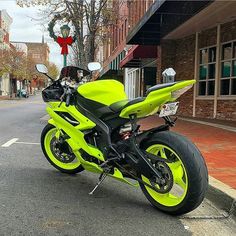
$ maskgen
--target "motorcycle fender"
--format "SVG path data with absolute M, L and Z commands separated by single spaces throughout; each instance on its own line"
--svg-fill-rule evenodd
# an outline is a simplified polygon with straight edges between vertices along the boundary
M 150 138 L 152 135 L 156 135 L 155 134 L 160 132 L 169 130 L 169 125 L 161 125 L 161 126 L 153 128 L 149 130 L 147 130 L 141 133 L 136 136 L 136 141 L 139 145 L 140 144 L 143 142 L 145 142 L 145 140 Z
M 56 123 L 52 118 L 48 120 L 48 123 L 54 126 L 56 126 Z

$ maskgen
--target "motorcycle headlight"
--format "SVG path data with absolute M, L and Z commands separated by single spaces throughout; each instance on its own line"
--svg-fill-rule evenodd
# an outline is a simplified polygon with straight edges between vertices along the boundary
M 190 86 L 187 86 L 178 90 L 173 91 L 171 94 L 172 98 L 177 99 L 178 98 L 188 90 L 191 88 L 192 88 L 193 85 L 188 85 Z

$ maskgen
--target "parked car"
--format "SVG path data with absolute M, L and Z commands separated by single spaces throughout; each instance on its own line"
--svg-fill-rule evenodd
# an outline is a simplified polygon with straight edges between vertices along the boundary
M 18 90 L 17 95 L 17 97 L 23 97 L 28 98 L 29 96 L 29 94 L 27 90 L 25 89 L 21 89 L 23 90 Z

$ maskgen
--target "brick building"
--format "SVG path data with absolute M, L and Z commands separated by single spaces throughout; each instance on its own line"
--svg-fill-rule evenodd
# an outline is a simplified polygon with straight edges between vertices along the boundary
M 49 55 L 50 51 L 48 46 L 47 43 L 46 44 L 42 38 L 42 42 L 40 43 L 25 42 L 26 46 L 27 44 L 28 52 L 28 57 L 32 58 L 33 59 L 35 63 L 40 63 L 47 64 L 49 60 Z
M 23 64 L 22 63 L 21 61 L 24 60 L 27 56 L 27 48 L 26 44 L 22 43 L 12 43 L 10 44 L 12 56 L 16 62 L 17 68 L 19 64 Z M 12 74 L 10 74 L 10 88 L 11 86 L 10 93 L 10 97 L 16 97 L 19 90 L 26 89 L 27 89 L 27 80 L 23 77 L 25 76 L 15 76 Z
M 161 83 L 162 80 L 161 73 L 166 67 L 172 67 L 177 71 L 176 80 L 181 80 L 196 79 L 197 82 L 193 89 L 184 95 L 181 99 L 183 105 L 179 109 L 180 116 L 216 119 L 236 121 L 236 12 L 236 1 L 164 1 L 156 0 L 149 8 L 144 10 L 144 6 L 137 10 L 139 4 L 146 1 L 130 1 L 133 5 L 128 8 L 129 15 L 135 19 L 128 18 L 130 26 L 128 35 L 126 41 L 126 45 L 153 46 L 157 47 L 157 55 L 155 59 L 156 83 Z M 136 59 L 134 51 L 129 51 L 119 65 L 126 68 L 132 67 L 140 70 L 145 68 L 144 63 L 146 59 L 142 52 Z M 137 82 L 141 88 L 136 95 L 144 95 L 147 86 L 143 86 L 148 76 L 143 76 L 143 80 Z M 125 73 L 126 86 L 134 87 Z M 139 14 L 139 17 L 135 18 L 135 14 Z
M 6 10 L 0 10 L 0 48 L 1 58 L 3 55 L 4 51 L 10 50 L 10 46 L 9 37 L 10 27 L 13 21 L 11 17 L 9 15 Z M 1 73 L 0 76 L 0 97 L 5 97 L 9 95 L 10 91 L 10 78 L 9 73 Z
M 109 78 L 117 78 L 123 82 L 123 72 L 119 66 L 120 61 L 124 58 L 126 49 L 126 37 L 128 33 L 128 4 L 126 0 L 120 0 L 116 1 L 108 1 L 107 6 L 110 10 L 110 11 L 114 12 L 114 16 L 113 23 L 105 29 L 103 45 L 99 50 L 103 50 L 103 69 L 100 75 L 102 79 Z
M 6 10 L 0 10 L 0 49 L 10 49 L 9 34 L 10 29 L 10 25 L 11 25 L 13 21 L 11 17 L 9 15 Z
M 34 69 L 35 64 L 40 63 L 44 64 L 48 64 L 49 60 L 49 54 L 50 52 L 48 44 L 44 42 L 44 38 L 42 38 L 42 42 L 41 43 L 37 42 L 11 42 L 17 47 L 22 47 L 22 45 L 25 45 L 27 49 L 27 56 L 33 63 L 32 68 L 30 69 Z M 31 80 L 30 79 L 29 92 L 32 93 L 34 89 L 39 88 L 41 88 L 45 86 L 45 78 L 38 75 L 38 74 L 35 69 L 35 74 Z
M 127 52 L 127 56 L 120 62 L 120 67 L 124 69 L 124 79 L 125 89 L 127 94 L 130 99 L 132 99 L 145 93 L 148 88 L 156 84 L 156 75 L 157 53 L 157 47 L 154 45 L 127 45 L 126 47 L 130 49 Z M 129 33 L 132 31 L 151 6 L 155 0 L 144 0 L 140 1 L 130 0 L 128 3 L 128 28 Z
M 110 1 L 109 6 L 116 16 L 113 23 L 111 27 L 108 28 L 107 33 L 108 37 L 107 37 L 103 44 L 103 70 L 101 74 L 101 79 L 110 78 L 114 78 L 119 80 L 125 83 L 130 83 L 125 86 L 127 94 L 132 98 L 138 95 L 143 88 L 143 87 L 147 88 L 155 84 L 156 80 L 156 62 L 157 48 L 152 46 L 142 46 L 142 47 L 135 45 L 134 46 L 126 44 L 126 38 L 129 32 L 136 24 L 149 8 L 154 1 L 155 0 L 144 0 L 140 1 L 130 0 L 118 0 L 116 1 Z M 126 54 L 132 54 L 136 57 L 125 66 L 130 69 L 125 69 L 120 66 L 120 62 L 124 59 Z M 144 83 L 143 76 L 149 74 L 149 80 L 147 84 Z M 144 65 L 143 68 L 134 68 L 137 64 L 140 65 L 141 61 Z M 145 58 L 140 61 L 140 55 Z M 129 80 L 125 80 L 124 78 L 129 78 Z
M 28 57 L 32 59 L 36 65 L 38 63 L 44 64 L 48 64 L 49 60 L 49 55 L 50 51 L 48 46 L 46 42 L 45 44 L 43 37 L 41 43 L 36 43 L 26 42 L 26 43 L 28 50 Z M 32 88 L 40 88 L 45 87 L 45 77 L 42 77 L 37 74 L 32 78 L 30 87 L 32 92 Z

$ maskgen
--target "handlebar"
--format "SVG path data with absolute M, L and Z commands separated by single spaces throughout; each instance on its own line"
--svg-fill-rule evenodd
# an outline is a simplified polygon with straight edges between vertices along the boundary
M 66 106 L 67 108 L 70 104 L 71 97 L 72 93 L 72 89 L 68 86 L 64 88 L 64 92 L 60 99 L 61 99 L 61 103 L 59 104 L 59 108 L 63 102 L 64 101 L 66 102 Z
M 66 106 L 67 108 L 70 104 L 71 92 L 69 90 L 66 97 Z

